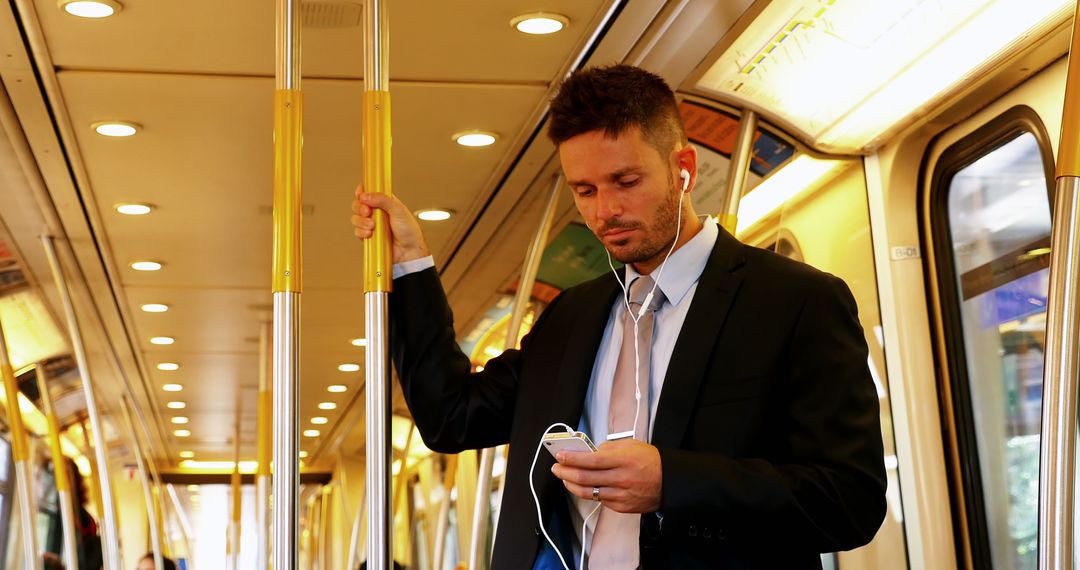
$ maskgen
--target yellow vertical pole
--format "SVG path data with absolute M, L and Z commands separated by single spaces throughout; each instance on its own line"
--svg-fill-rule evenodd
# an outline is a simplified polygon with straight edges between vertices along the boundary
M 276 74 L 274 104 L 274 225 L 272 282 L 274 295 L 273 368 L 273 430 L 275 437 L 273 448 L 274 475 L 272 479 L 273 515 L 272 567 L 276 570 L 296 570 L 298 566 L 299 500 L 299 438 L 298 429 L 300 313 L 301 277 L 301 186 L 302 116 L 303 100 L 300 88 L 300 18 L 298 12 L 299 0 L 277 0 L 276 23 Z
M 259 393 L 258 397 L 257 444 L 256 498 L 257 544 L 256 570 L 269 570 L 270 494 L 270 485 L 273 437 L 272 429 L 273 399 L 269 378 L 271 328 L 268 322 L 261 325 L 260 332 Z
M 433 568 L 443 568 L 444 564 L 445 546 L 449 523 L 449 514 L 451 502 L 451 495 L 456 477 L 458 455 L 446 456 L 446 463 L 443 476 L 443 495 L 438 516 L 432 556 Z
M 368 344 L 366 359 L 366 484 L 368 503 L 368 568 L 375 570 L 389 570 L 392 562 L 391 501 L 390 490 L 391 478 L 391 406 L 388 331 L 388 299 L 392 284 L 389 221 L 384 211 L 376 211 L 373 217 L 375 224 L 374 233 L 364 244 L 365 327 Z M 368 0 L 365 5 L 365 52 L 363 112 L 363 156 L 365 189 L 369 192 L 391 195 L 391 112 L 388 71 L 389 41 L 388 31 L 389 13 L 387 0 Z
M 232 511 L 228 544 L 229 548 L 230 568 L 234 570 L 238 570 L 239 553 L 240 547 L 242 503 L 242 491 L 240 467 L 240 408 L 238 404 L 237 409 L 237 416 L 234 439 L 234 466 L 231 478 L 231 491 Z
M 730 158 L 726 188 L 724 211 L 720 213 L 720 225 L 732 235 L 736 234 L 739 205 L 745 188 L 753 155 L 753 146 L 757 128 L 758 118 L 757 113 L 751 110 L 744 110 L 739 125 L 739 132 L 733 152 Z
M 65 565 L 69 568 L 77 568 L 77 534 L 70 476 L 66 459 L 62 452 L 59 425 L 53 406 L 46 367 L 40 363 L 36 366 L 36 377 L 42 405 L 47 421 L 49 443 L 52 457 L 55 483 L 61 515 L 64 557 Z
M 36 504 L 33 486 L 34 481 L 32 464 L 28 451 L 28 441 L 19 406 L 17 381 L 11 363 L 3 330 L 3 323 L 0 321 L 0 374 L 4 385 L 4 389 L 7 421 L 10 432 L 13 459 L 15 464 L 18 490 L 18 497 L 22 536 L 23 556 L 23 566 L 28 570 L 36 570 L 40 568 L 40 557 L 37 546 L 36 527 Z
M 89 498 L 95 509 L 97 516 L 100 517 L 103 509 L 99 488 L 99 482 L 95 461 L 88 461 L 90 472 L 89 477 L 90 483 L 87 487 Z M 94 456 L 95 452 L 90 436 L 90 429 L 87 422 L 83 420 L 80 425 L 85 451 L 88 457 Z

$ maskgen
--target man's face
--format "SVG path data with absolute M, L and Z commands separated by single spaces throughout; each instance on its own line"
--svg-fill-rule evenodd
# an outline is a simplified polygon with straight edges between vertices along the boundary
M 559 145 L 562 167 L 574 196 L 577 208 L 593 232 L 615 259 L 625 264 L 633 264 L 638 271 L 650 272 L 661 262 L 675 238 L 680 194 L 675 185 L 674 166 L 642 137 L 641 129 L 634 127 L 616 138 L 607 137 L 602 131 L 591 131 L 574 137 Z

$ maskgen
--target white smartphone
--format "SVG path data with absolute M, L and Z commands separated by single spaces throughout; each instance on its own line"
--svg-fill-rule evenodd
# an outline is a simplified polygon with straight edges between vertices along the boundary
M 568 432 L 550 433 L 544 436 L 543 441 L 544 447 L 550 452 L 553 457 L 560 451 L 585 452 L 595 452 L 597 449 L 585 433 L 579 431 L 577 432 Z

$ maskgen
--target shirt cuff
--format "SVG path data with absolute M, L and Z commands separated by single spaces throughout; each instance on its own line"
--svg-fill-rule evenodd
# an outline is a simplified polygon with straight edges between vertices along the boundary
M 433 256 L 430 255 L 425 257 L 392 265 L 392 278 L 395 279 L 425 270 L 435 266 Z

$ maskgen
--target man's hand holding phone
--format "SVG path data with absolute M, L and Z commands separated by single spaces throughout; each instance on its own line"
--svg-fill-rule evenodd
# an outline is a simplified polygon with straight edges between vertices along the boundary
M 653 445 L 634 439 L 623 439 L 604 443 L 594 452 L 560 450 L 555 453 L 557 464 L 552 467 L 552 473 L 560 479 L 569 492 L 583 499 L 593 499 L 593 488 L 600 488 L 600 499 L 606 507 L 618 512 L 631 513 L 646 513 L 660 510 L 662 495 L 662 472 L 659 451 Z

